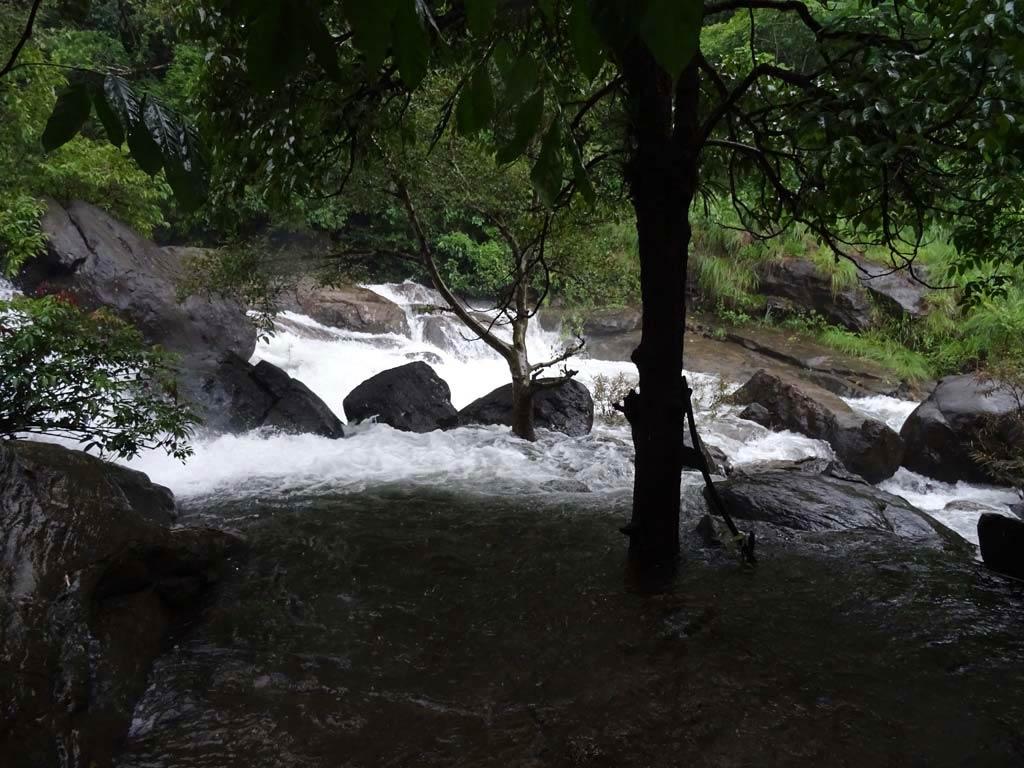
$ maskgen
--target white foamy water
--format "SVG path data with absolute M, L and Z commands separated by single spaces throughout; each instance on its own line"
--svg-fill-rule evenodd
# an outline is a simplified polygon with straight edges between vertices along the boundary
M 542 432 L 537 444 L 516 439 L 503 427 L 474 427 L 424 434 L 402 433 L 384 425 L 367 424 L 348 428 L 349 437 L 335 441 L 310 435 L 283 435 L 264 430 L 242 435 L 198 439 L 195 456 L 186 465 L 152 452 L 130 463 L 185 498 L 216 494 L 261 494 L 299 492 L 347 492 L 396 483 L 463 488 L 478 492 L 507 493 L 581 491 L 606 492 L 629 491 L 633 477 L 631 438 L 625 426 L 598 425 L 591 435 L 579 439 Z M 440 297 L 427 288 L 409 282 L 368 287 L 405 308 L 410 335 L 356 333 L 326 327 L 301 314 L 285 313 L 279 318 L 277 335 L 258 344 L 254 357 L 276 364 L 307 385 L 342 417 L 344 397 L 361 382 L 379 372 L 419 359 L 430 364 L 451 387 L 453 404 L 459 408 L 509 381 L 505 362 L 451 316 L 423 311 L 423 307 L 440 305 Z M 833 456 L 828 444 L 791 432 L 776 433 L 737 417 L 738 409 L 720 404 L 721 396 L 741 382 L 720 382 L 713 374 L 688 373 L 693 388 L 699 425 L 706 442 L 724 451 L 734 466 L 773 460 Z M 1013 491 L 966 484 L 945 485 L 903 470 L 880 486 L 931 513 L 974 542 L 974 526 L 981 510 L 1005 512 L 1016 499 Z M 897 431 L 918 403 L 878 396 L 846 400 L 855 410 L 881 420 Z M 592 392 L 596 377 L 636 379 L 632 363 L 578 358 L 569 363 Z M 537 322 L 531 324 L 528 340 L 531 361 L 555 358 L 566 344 L 559 334 L 542 330 Z M 700 476 L 690 475 L 685 482 L 696 482 Z

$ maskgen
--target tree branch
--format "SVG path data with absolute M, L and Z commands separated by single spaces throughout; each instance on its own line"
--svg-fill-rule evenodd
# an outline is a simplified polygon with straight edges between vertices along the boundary
M 18 57 L 28 40 L 32 37 L 34 25 L 42 0 L 34 0 L 28 19 L 18 41 L 13 49 L 8 61 L 0 71 L 0 78 L 8 74 L 14 67 Z

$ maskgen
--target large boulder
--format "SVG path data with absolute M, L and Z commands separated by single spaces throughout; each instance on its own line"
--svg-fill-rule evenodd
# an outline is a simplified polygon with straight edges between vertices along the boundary
M 451 393 L 448 384 L 427 364 L 421 361 L 415 361 L 402 366 L 384 371 L 361 383 L 345 397 L 343 404 L 346 415 L 350 423 L 373 419 L 399 430 L 423 433 L 438 429 L 457 417 L 457 412 L 451 402 Z
M 408 336 L 410 330 L 404 310 L 393 302 L 366 288 L 356 285 L 329 286 L 320 284 L 310 279 L 304 279 L 296 286 L 292 299 L 286 306 L 312 318 L 323 325 L 354 331 L 374 334 L 391 333 Z
M 803 310 L 812 310 L 832 323 L 857 331 L 868 329 L 873 323 L 871 302 L 863 289 L 858 285 L 834 291 L 830 275 L 824 273 L 810 260 L 798 258 L 786 258 L 763 262 L 758 268 L 759 294 L 786 299 Z
M 729 513 L 737 519 L 760 521 L 782 528 L 807 532 L 866 530 L 879 531 L 933 546 L 941 546 L 956 540 L 953 533 L 900 497 L 885 492 L 853 477 L 838 468 L 827 467 L 820 474 L 812 463 L 790 467 L 734 472 L 729 479 L 716 484 L 718 492 Z
M 205 381 L 204 394 L 208 412 L 207 425 L 215 429 L 234 432 L 245 431 L 265 426 L 292 433 L 310 433 L 332 438 L 344 437 L 342 422 L 321 399 L 306 386 L 269 362 L 261 361 L 254 365 L 230 354 Z
M 982 559 L 988 567 L 994 570 L 1024 580 L 1024 520 L 987 512 L 980 516 L 977 529 Z
M 740 405 L 758 404 L 767 411 L 769 428 L 791 430 L 828 442 L 844 465 L 870 482 L 879 482 L 894 475 L 903 458 L 904 447 L 899 435 L 882 422 L 857 413 L 841 399 L 826 390 L 804 382 L 797 383 L 761 370 L 730 397 L 734 403 Z
M 636 307 L 627 307 L 623 308 L 609 308 L 598 310 L 590 314 L 584 321 L 582 329 L 584 337 L 613 335 L 635 331 L 640 329 L 642 324 L 642 317 L 641 310 Z
M 246 359 L 252 355 L 256 342 L 256 330 L 237 301 L 193 295 L 181 298 L 178 291 L 187 270 L 182 261 L 91 204 L 75 201 L 65 207 L 51 200 L 40 223 L 47 242 L 45 253 L 29 262 L 16 281 L 27 294 L 67 291 L 83 309 L 109 308 L 136 326 L 150 343 L 158 344 L 181 357 L 184 366 L 191 368 L 218 363 L 229 352 Z
M 24 442 L 0 442 L 0 661 L 0 765 L 11 768 L 109 766 L 130 725 L 135 702 L 144 691 L 151 662 L 159 654 L 166 635 L 196 608 L 205 589 L 219 578 L 225 558 L 242 547 L 238 537 L 210 529 L 168 529 L 164 524 L 167 490 L 132 479 L 130 493 L 124 491 L 125 472 L 93 457 L 52 444 Z
M 875 301 L 876 305 L 895 316 L 923 317 L 928 311 L 927 298 L 930 290 L 907 269 L 894 269 L 890 266 L 876 264 L 861 257 L 854 257 L 859 268 L 858 279 L 860 283 Z
M 594 414 L 594 403 L 589 390 L 580 382 L 570 379 L 559 386 L 540 389 L 535 394 L 533 400 L 535 426 L 577 437 L 589 434 L 593 426 Z M 458 424 L 512 425 L 512 384 L 509 383 L 474 401 L 459 412 Z
M 991 482 L 995 479 L 973 455 L 976 450 L 990 450 L 997 454 L 1005 452 L 1007 446 L 1022 445 L 1024 437 L 1020 419 L 1015 417 L 1019 407 L 1017 400 L 1009 390 L 969 374 L 946 377 L 941 380 L 927 399 L 905 421 L 900 433 L 907 447 L 904 464 L 913 471 L 943 481 Z

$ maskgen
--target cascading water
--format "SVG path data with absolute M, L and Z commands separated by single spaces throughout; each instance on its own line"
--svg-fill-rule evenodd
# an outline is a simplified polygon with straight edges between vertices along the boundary
M 184 497 L 311 492 L 351 492 L 392 485 L 452 486 L 483 493 L 562 493 L 571 488 L 601 493 L 629 492 L 632 481 L 632 444 L 625 425 L 597 425 L 590 436 L 574 439 L 543 432 L 535 445 L 516 439 L 503 427 L 474 427 L 424 434 L 398 432 L 385 425 L 367 424 L 349 428 L 350 437 L 340 441 L 259 431 L 243 435 L 199 438 L 195 456 L 185 465 L 153 452 L 130 463 Z M 413 282 L 367 286 L 405 309 L 411 335 L 357 333 L 326 327 L 301 314 L 285 313 L 278 319 L 277 334 L 259 344 L 253 357 L 274 363 L 305 383 L 342 417 L 344 397 L 358 384 L 378 372 L 416 360 L 428 362 L 449 385 L 457 409 L 509 381 L 505 362 L 481 341 L 473 338 L 457 319 L 435 310 L 443 302 L 437 293 Z M 690 372 L 699 424 L 706 442 L 723 450 L 736 467 L 768 460 L 832 455 L 828 444 L 789 432 L 773 432 L 736 416 L 738 409 L 719 403 L 721 393 L 739 382 L 720 383 L 714 375 Z M 909 499 L 974 542 L 976 517 L 986 509 L 1003 512 L 1017 499 L 1012 490 L 960 484 L 942 484 L 903 470 L 881 487 Z M 917 403 L 881 396 L 848 401 L 851 406 L 898 429 Z M 631 363 L 581 358 L 570 361 L 580 380 L 593 390 L 596 377 L 635 376 Z M 550 359 L 564 349 L 565 339 L 533 322 L 527 339 L 531 361 Z M 688 472 L 686 482 L 699 483 L 699 476 Z

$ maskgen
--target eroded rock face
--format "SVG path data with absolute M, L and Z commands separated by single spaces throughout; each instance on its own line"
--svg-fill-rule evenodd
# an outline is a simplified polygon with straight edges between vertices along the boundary
M 972 451 L 992 446 L 998 451 L 1000 447 L 1024 444 L 1024 436 L 1019 423 L 1011 417 L 1018 407 L 1017 399 L 1008 391 L 991 382 L 985 382 L 970 374 L 943 378 L 930 395 L 907 419 L 900 433 L 907 447 L 904 465 L 911 470 L 942 481 L 990 482 L 994 480 L 972 455 Z
M 852 330 L 867 330 L 872 324 L 871 302 L 864 291 L 858 286 L 833 292 L 831 277 L 819 271 L 814 263 L 805 259 L 788 258 L 764 263 L 758 267 L 759 293 L 766 296 L 786 299 L 803 310 L 812 310 L 826 318 L 830 322 Z
M 117 747 L 127 733 L 135 701 L 143 693 L 150 664 L 159 653 L 163 637 L 218 577 L 226 558 L 243 546 L 237 537 L 210 529 L 169 529 L 163 524 L 169 492 L 86 454 L 44 443 L 0 442 L 0 661 L 0 764 L 12 768 L 48 766 L 80 768 L 109 766 Z
M 598 336 L 605 336 L 635 331 L 640 329 L 642 324 L 641 310 L 637 307 L 627 307 L 623 308 L 609 308 L 595 311 L 587 317 L 583 324 L 582 332 L 585 337 Z
M 185 369 L 215 365 L 229 352 L 248 360 L 256 347 L 256 330 L 238 303 L 227 299 L 190 296 L 179 302 L 178 287 L 185 273 L 182 261 L 94 206 L 77 200 L 63 207 L 51 199 L 40 225 L 48 241 L 45 254 L 31 261 L 19 276 L 17 282 L 26 293 L 68 291 L 84 309 L 110 308 L 139 329 L 147 340 L 181 356 Z
M 891 534 L 930 546 L 941 546 L 956 541 L 956 535 L 900 497 L 895 496 L 849 476 L 839 468 L 834 472 L 830 466 L 819 473 L 816 466 L 810 463 L 805 466 L 734 472 L 727 481 L 717 483 L 717 489 L 730 514 L 737 519 L 762 521 L 783 528 L 807 532 L 844 531 L 862 529 L 873 530 Z
M 366 288 L 357 285 L 323 286 L 312 280 L 302 280 L 295 289 L 293 309 L 309 316 L 321 324 L 347 330 L 376 334 L 389 333 L 408 335 L 410 330 L 404 310 L 393 302 Z
M 1017 519 L 1002 515 L 986 512 L 980 516 L 977 529 L 982 558 L 986 565 L 993 570 L 1024 580 L 1024 520 Z
M 878 306 L 895 316 L 923 317 L 928 311 L 927 299 L 929 289 L 919 281 L 906 269 L 894 270 L 889 266 L 876 264 L 859 257 L 855 259 L 860 269 L 858 276 L 859 282 L 875 300 Z
M 348 394 L 344 400 L 345 413 L 350 423 L 364 421 L 376 417 L 377 421 L 403 431 L 424 433 L 438 429 L 455 418 L 457 413 L 451 402 L 450 388 L 429 365 L 419 360 L 402 366 L 384 371 L 363 382 Z
M 768 413 L 767 423 L 758 422 L 773 429 L 788 429 L 828 442 L 846 467 L 871 482 L 878 482 L 892 476 L 900 466 L 904 449 L 900 436 L 883 423 L 856 413 L 844 401 L 825 390 L 809 384 L 797 383 L 760 371 L 732 395 L 732 402 L 741 405 L 758 404 Z M 748 413 L 764 420 L 763 412 Z
M 594 406 L 590 392 L 584 385 L 570 378 L 562 386 L 539 390 L 534 396 L 534 418 L 536 427 L 560 432 L 573 437 L 588 435 L 593 426 Z M 512 426 L 512 384 L 509 383 L 478 399 L 461 410 L 458 419 L 458 424 L 495 424 Z
M 229 356 L 206 382 L 203 393 L 210 404 L 208 425 L 221 430 L 236 432 L 266 426 L 292 433 L 309 433 L 331 438 L 344 437 L 342 422 L 322 400 L 306 386 L 269 362 L 261 361 L 253 365 L 235 356 Z

